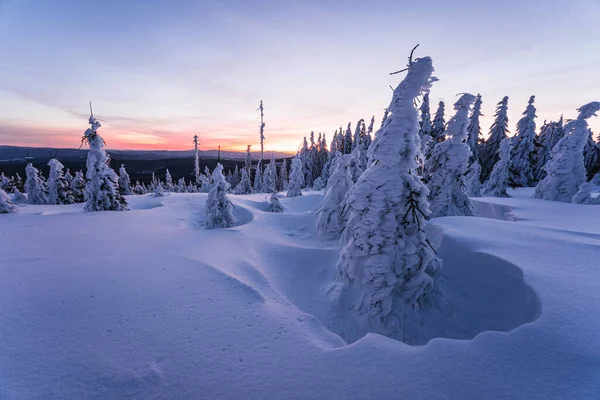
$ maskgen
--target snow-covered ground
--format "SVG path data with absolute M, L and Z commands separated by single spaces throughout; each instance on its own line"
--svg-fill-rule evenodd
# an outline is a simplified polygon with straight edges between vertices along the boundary
M 266 213 L 265 195 L 231 196 L 238 225 L 229 229 L 203 229 L 205 194 L 174 194 L 164 197 L 128 196 L 132 211 L 82 213 L 82 205 L 56 206 L 21 205 L 21 213 L 0 215 L 0 399 L 492 399 L 600 399 L 600 304 L 600 207 L 551 202 L 529 198 L 531 190 L 510 191 L 513 198 L 474 198 L 477 217 L 446 217 L 433 220 L 428 229 L 444 261 L 445 308 L 425 315 L 421 338 L 414 347 L 373 333 L 361 338 L 352 337 L 352 330 L 328 314 L 326 292 L 336 256 L 337 242 L 317 236 L 315 213 L 322 200 L 321 192 L 308 192 L 300 198 L 282 198 L 285 213 Z

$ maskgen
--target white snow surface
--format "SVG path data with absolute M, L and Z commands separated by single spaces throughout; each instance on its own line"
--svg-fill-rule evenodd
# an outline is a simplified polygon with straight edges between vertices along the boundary
M 420 346 L 412 346 L 372 333 L 348 344 L 342 339 L 344 332 L 329 323 L 326 292 L 337 255 L 337 240 L 323 240 L 316 233 L 316 213 L 323 198 L 322 192 L 306 191 L 302 197 L 282 198 L 284 213 L 266 213 L 265 194 L 231 196 L 237 225 L 230 229 L 204 230 L 206 194 L 173 194 L 165 197 L 127 196 L 131 211 L 83 213 L 83 204 L 54 206 L 21 204 L 21 213 L 0 215 L 0 399 L 514 399 L 597 399 L 600 392 L 600 310 L 597 291 L 600 286 L 600 207 L 531 199 L 532 189 L 509 190 L 510 198 L 472 198 L 475 217 L 446 217 L 432 220 L 428 228 L 444 264 L 443 280 L 446 297 L 444 312 L 431 314 Z

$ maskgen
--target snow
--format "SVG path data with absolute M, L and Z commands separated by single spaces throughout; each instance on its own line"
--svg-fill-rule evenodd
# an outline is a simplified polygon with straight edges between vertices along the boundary
M 445 290 L 454 305 L 425 330 L 425 341 L 414 347 L 373 333 L 347 344 L 328 322 L 326 288 L 337 257 L 337 241 L 319 238 L 316 231 L 316 213 L 324 197 L 321 191 L 305 191 L 302 197 L 282 198 L 284 213 L 265 213 L 265 195 L 230 196 L 238 225 L 228 229 L 205 230 L 202 221 L 207 194 L 173 194 L 164 197 L 126 196 L 131 211 L 83 213 L 83 205 L 21 205 L 20 213 L 0 214 L 0 399 L 496 399 L 596 399 L 600 390 L 600 344 L 597 338 L 600 321 L 598 305 L 600 241 L 600 207 L 532 199 L 532 188 L 509 190 L 510 198 L 471 198 L 476 217 L 446 217 L 432 220 L 427 229 L 444 263 Z

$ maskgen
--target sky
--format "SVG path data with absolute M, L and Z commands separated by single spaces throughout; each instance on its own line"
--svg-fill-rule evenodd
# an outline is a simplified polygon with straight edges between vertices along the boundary
M 111 149 L 192 149 L 194 133 L 200 137 L 200 149 L 244 150 L 248 143 L 259 149 L 259 101 L 265 105 L 265 150 L 295 152 L 303 136 L 324 131 L 329 141 L 337 127 L 375 116 L 377 128 L 392 93 L 389 85 L 396 86 L 403 76 L 388 74 L 405 66 L 410 48 L 419 43 L 415 56 L 432 56 L 437 81 L 430 94 L 432 105 L 444 99 L 449 120 L 457 93 L 482 93 L 484 135 L 491 124 L 496 103 L 509 95 L 509 124 L 512 134 L 530 95 L 536 95 L 538 128 L 544 120 L 576 117 L 576 108 L 590 101 L 600 101 L 600 0 L 462 0 L 394 1 L 288 0 L 126 0 L 0 0 L 0 145 L 78 147 L 89 117 L 89 101 L 93 102 L 94 114 L 105 121 L 100 131 Z M 595 132 L 600 134 L 600 117 L 589 122 Z

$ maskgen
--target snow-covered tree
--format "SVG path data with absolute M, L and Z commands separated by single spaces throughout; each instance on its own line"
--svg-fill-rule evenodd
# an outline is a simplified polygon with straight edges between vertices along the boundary
M 491 174 L 489 178 L 485 183 L 482 189 L 482 193 L 484 196 L 509 197 L 507 191 L 509 175 L 511 145 L 512 139 L 507 137 L 500 142 L 499 154 L 499 159 L 494 166 Z
M 20 191 L 24 191 L 25 189 L 24 181 L 17 171 L 15 179 L 15 187 L 19 189 Z
M 334 170 L 328 181 L 323 202 L 317 214 L 317 227 L 320 233 L 327 236 L 335 236 L 340 235 L 346 224 L 343 213 L 344 207 L 344 199 L 347 193 L 354 183 L 349 169 L 350 165 L 354 160 L 352 154 L 348 154 L 338 157 L 334 166 Z
M 342 154 L 338 150 L 338 142 L 337 138 L 335 134 L 331 144 L 330 151 L 328 152 L 327 159 L 323 167 L 321 177 L 324 185 L 327 185 L 327 182 L 330 176 L 333 171 L 335 162 L 337 157 Z
M 71 188 L 74 200 L 77 203 L 81 203 L 85 201 L 84 190 L 85 192 L 86 183 L 84 175 L 82 171 L 77 171 L 71 183 Z
M 469 121 L 469 125 L 467 129 L 468 135 L 468 143 L 472 154 L 471 158 L 472 162 L 476 161 L 479 162 L 479 147 L 482 140 L 481 135 L 480 121 L 479 120 L 482 115 L 481 110 L 482 101 L 481 94 L 478 94 L 475 102 L 473 106 L 472 112 Z
M 186 193 L 187 191 L 187 187 L 185 181 L 185 180 L 183 177 L 179 179 L 177 183 L 177 191 L 180 193 Z
M 72 193 L 67 181 L 64 177 L 63 171 L 64 165 L 56 159 L 51 159 L 48 163 L 50 170 L 48 182 L 48 204 L 56 205 L 67 204 L 74 204 L 74 199 Z
M 71 183 L 73 179 L 73 177 L 71 173 L 70 174 L 70 169 L 67 168 L 65 174 L 64 172 L 64 177 L 68 184 L 70 188 L 71 187 Z
M 470 166 L 465 177 L 465 182 L 466 192 L 469 197 L 481 197 L 481 185 L 480 178 L 481 168 L 480 164 L 475 160 Z
M 127 200 L 119 193 L 118 186 L 118 178 L 116 172 L 109 167 L 109 157 L 104 149 L 104 141 L 97 132 L 101 124 L 92 114 L 88 119 L 91 127 L 86 130 L 84 134 L 84 140 L 90 145 L 90 151 L 88 152 L 86 164 L 87 169 L 86 176 L 87 180 L 84 193 L 85 201 L 84 210 L 89 212 L 98 211 L 123 211 L 128 209 Z
M 236 188 L 239 183 L 241 179 L 241 177 L 239 169 L 237 163 L 236 165 L 233 174 L 231 178 L 231 182 L 230 183 L 232 188 Z
M 7 178 L 3 172 L 1 173 L 0 174 L 0 189 L 5 190 L 5 191 L 8 190 L 10 184 L 10 180 L 8 177 Z
M 173 192 L 174 190 L 174 185 L 173 180 L 168 168 L 166 170 L 165 185 L 165 189 L 170 192 Z
M 303 187 L 304 183 L 303 169 L 302 162 L 297 155 L 292 161 L 291 171 L 289 179 L 287 197 L 296 197 L 302 195 L 301 188 Z
M 26 168 L 26 179 L 25 186 L 28 196 L 28 202 L 31 204 L 47 204 L 48 198 L 48 194 L 44 183 L 41 177 L 40 171 L 34 167 L 30 162 Z
M 599 174 L 594 175 L 591 180 L 580 185 L 578 192 L 574 195 L 572 199 L 572 203 L 579 204 L 600 204 L 600 197 L 594 199 L 591 194 L 594 187 L 600 184 L 600 172 Z
M 454 105 L 456 113 L 450 120 L 443 135 L 447 137 L 445 141 L 439 142 L 435 145 L 430 161 L 430 167 L 429 171 L 431 178 L 427 185 L 429 190 L 431 217 L 452 216 L 473 216 L 472 206 L 466 191 L 465 175 L 467 171 L 471 153 L 469 145 L 467 128 L 469 123 L 469 111 L 476 98 L 473 94 L 464 93 Z
M 366 132 L 365 139 L 365 148 L 368 150 L 372 142 L 373 138 L 374 128 L 375 118 L 373 115 L 372 118 Z
M 511 164 L 509 172 L 509 184 L 514 187 L 525 187 L 532 186 L 534 182 L 536 126 L 535 120 L 536 116 L 536 109 L 534 105 L 535 96 L 531 96 L 526 109 L 523 114 L 523 117 L 518 121 L 516 133 L 512 139 L 511 160 Z
M 247 178 L 249 182 L 253 182 L 251 181 L 252 173 L 252 160 L 251 149 L 251 145 L 248 145 L 247 148 L 245 160 L 244 165 L 244 169 L 246 170 Z M 242 176 L 241 180 L 243 180 L 243 173 Z M 253 186 L 250 183 L 250 188 Z M 245 192 L 241 194 L 246 194 L 246 192 Z M 250 190 L 250 192 L 247 193 L 251 192 L 251 189 Z
M 256 168 L 255 171 L 253 188 L 253 192 L 256 193 L 262 193 L 263 191 L 263 186 L 262 188 L 263 183 L 262 170 L 262 160 L 258 160 Z
M 420 118 L 419 127 L 420 125 L 419 133 L 422 138 L 424 135 L 431 136 L 433 129 L 432 125 L 430 109 L 429 92 L 425 92 L 423 95 L 423 99 L 420 108 L 419 107 L 420 113 Z
M 288 159 L 284 158 L 280 167 L 279 174 L 279 181 L 278 179 L 279 187 L 279 191 L 282 191 L 287 190 L 288 186 L 288 177 L 287 164 L 287 160 Z
M 277 177 L 276 164 L 273 152 L 269 163 L 265 169 L 263 180 L 262 189 L 264 193 L 272 193 L 276 192 L 277 188 Z
M 595 115 L 600 109 L 600 102 L 591 102 L 577 109 L 579 113 L 578 118 L 567 123 L 564 128 L 565 133 L 563 138 L 555 145 L 551 152 L 551 157 L 546 166 L 547 175 L 536 187 L 533 197 L 548 200 L 556 201 L 571 202 L 582 184 L 586 182 L 586 175 L 583 151 L 588 138 L 588 126 L 587 119 Z
M 313 184 L 313 173 L 314 161 L 312 153 L 308 147 L 308 143 L 305 136 L 304 137 L 302 146 L 298 155 L 300 162 L 301 160 L 302 168 L 303 181 L 304 183 L 302 187 L 311 187 Z
M 595 142 L 592 130 L 588 128 L 588 139 L 584 148 L 584 164 L 586 169 L 587 177 L 591 178 L 597 173 L 600 168 L 600 146 Z
M 280 201 L 280 195 L 277 193 L 273 193 L 270 198 L 269 206 L 268 206 L 267 210 L 268 212 L 281 213 L 284 211 L 284 207 L 282 205 Z
M 355 129 L 352 145 L 352 150 L 356 149 L 360 144 L 362 140 L 361 132 L 363 131 L 364 123 L 365 125 L 364 119 L 360 119 L 357 123 Z
M 424 91 L 429 89 L 433 69 L 431 57 L 423 57 L 410 64 L 406 77 L 394 91 L 393 100 L 388 108 L 391 112 L 383 128 L 378 133 L 370 149 L 369 166 L 346 196 L 346 204 L 348 221 L 340 242 L 341 249 L 335 272 L 335 283 L 331 291 L 333 306 L 341 309 L 352 310 L 358 333 L 369 332 L 405 337 L 404 327 L 413 317 L 415 312 L 435 302 L 437 282 L 441 264 L 425 235 L 424 227 L 429 214 L 428 189 L 415 174 L 417 156 L 420 150 L 418 116 L 414 101 Z
M 130 177 L 126 170 L 123 163 L 121 166 L 119 170 L 119 174 L 118 183 L 121 194 L 125 195 L 129 195 L 133 194 Z
M 235 194 L 248 194 L 252 192 L 252 187 L 248 173 L 246 168 L 243 168 L 241 173 L 241 177 L 240 182 L 237 186 L 234 191 Z
M 322 190 L 324 186 L 323 183 L 323 181 L 321 177 L 319 177 L 314 181 L 313 186 L 313 190 Z
M 445 105 L 444 101 L 440 101 L 433 120 L 431 133 L 432 139 L 436 142 L 440 142 L 445 140 L 444 133 L 446 128 L 446 124 L 444 116 L 445 110 Z
M 538 181 L 542 180 L 546 175 L 544 167 L 549 159 L 550 154 L 551 136 L 552 126 L 553 122 L 548 123 L 544 122 L 537 137 L 536 142 L 538 145 L 536 148 L 536 161 L 534 175 L 534 179 Z
M 198 136 L 194 134 L 194 168 L 193 172 L 195 180 L 195 185 L 200 186 L 201 184 L 201 176 L 199 164 L 199 160 L 198 141 Z
M 232 210 L 232 204 L 227 195 L 228 185 L 222 172 L 223 168 L 219 162 L 212 173 L 212 182 L 205 206 L 207 219 L 206 224 L 206 229 L 223 228 L 227 228 L 233 226 L 235 222 Z
M 14 213 L 19 211 L 19 207 L 11 201 L 7 193 L 2 189 L 0 189 L 0 214 L 10 213 Z
M 342 154 L 350 154 L 352 150 L 353 137 L 352 135 L 351 124 L 349 121 L 344 137 Z
M 139 181 L 140 180 L 137 180 L 132 191 L 136 195 L 141 195 L 145 194 L 145 192 Z
M 508 96 L 505 96 L 497 105 L 494 122 L 490 129 L 490 135 L 480 149 L 480 163 L 482 167 L 482 174 L 481 178 L 483 182 L 488 179 L 496 163 L 499 159 L 500 149 L 500 144 L 503 139 L 507 137 L 508 129 L 508 117 L 507 113 L 508 107 Z
M 27 201 L 27 196 L 20 191 L 18 187 L 15 187 L 14 191 L 13 200 L 15 202 L 23 202 Z

